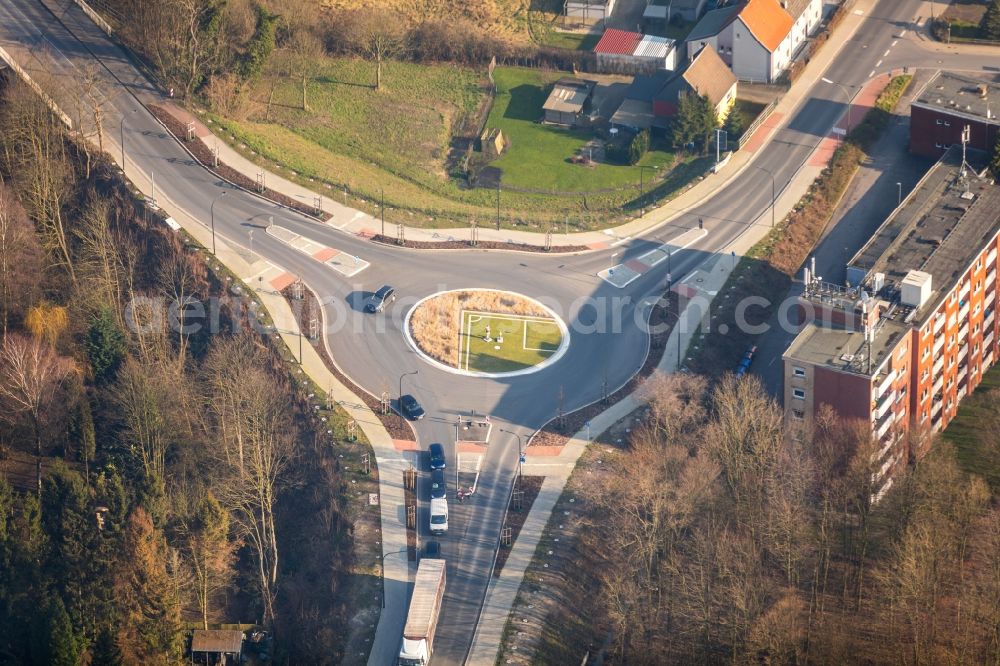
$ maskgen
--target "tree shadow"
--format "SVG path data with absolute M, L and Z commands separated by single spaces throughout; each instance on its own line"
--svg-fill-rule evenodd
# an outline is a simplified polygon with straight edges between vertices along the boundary
M 510 100 L 504 113 L 504 118 L 515 120 L 534 121 L 538 120 L 543 112 L 542 107 L 547 96 L 546 88 L 528 84 L 523 84 L 508 90 Z

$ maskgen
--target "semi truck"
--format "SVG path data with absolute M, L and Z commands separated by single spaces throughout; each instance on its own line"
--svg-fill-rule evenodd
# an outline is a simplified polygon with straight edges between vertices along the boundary
M 398 666 L 425 666 L 429 663 L 433 650 L 433 643 L 444 592 L 446 580 L 446 564 L 444 559 L 420 559 L 408 611 L 398 658 Z

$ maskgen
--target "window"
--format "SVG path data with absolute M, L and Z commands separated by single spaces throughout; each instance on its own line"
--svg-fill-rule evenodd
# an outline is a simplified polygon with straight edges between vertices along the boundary
M 805 390 L 800 388 L 794 388 L 792 392 L 793 398 L 797 399 L 804 400 L 806 396 Z
M 792 415 L 794 420 L 798 420 L 800 421 L 804 419 L 804 411 L 796 409 L 792 409 Z
M 805 369 L 800 367 L 793 367 L 793 375 L 796 377 L 802 378 L 806 376 Z
M 943 147 L 941 143 L 939 142 L 935 142 L 935 148 L 942 149 Z

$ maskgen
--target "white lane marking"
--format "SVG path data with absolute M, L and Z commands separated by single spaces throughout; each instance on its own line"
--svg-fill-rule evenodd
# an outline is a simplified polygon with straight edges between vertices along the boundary
M 884 52 L 883 57 L 887 57 L 889 54 L 891 49 L 888 49 Z
M 897 44 L 898 40 L 893 40 L 893 43 L 892 41 L 891 46 L 895 46 Z M 887 52 L 888 54 L 888 51 Z
M 855 9 L 853 13 L 856 15 L 860 16 L 863 15 L 863 11 L 859 9 Z
M 880 59 L 876 64 L 875 66 L 876 68 L 880 67 L 883 61 Z
M 875 70 L 872 70 L 869 75 L 869 79 L 870 78 L 874 77 L 875 73 Z

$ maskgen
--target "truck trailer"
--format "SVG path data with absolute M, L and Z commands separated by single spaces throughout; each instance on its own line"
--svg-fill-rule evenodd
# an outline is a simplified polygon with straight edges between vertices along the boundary
M 398 666 L 425 666 L 429 663 L 433 648 L 433 642 L 444 593 L 446 578 L 446 564 L 444 559 L 421 559 L 418 566 L 413 593 L 411 597 L 398 658 Z

